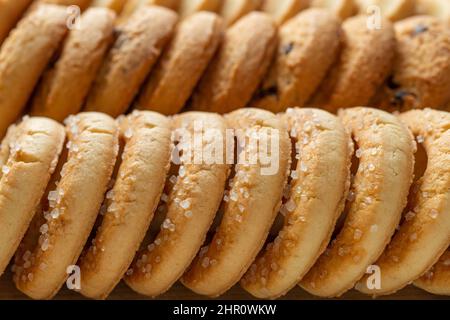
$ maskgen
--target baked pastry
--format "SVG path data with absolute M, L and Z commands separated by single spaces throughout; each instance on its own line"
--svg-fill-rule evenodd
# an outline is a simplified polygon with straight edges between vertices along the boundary
M 65 136 L 64 127 L 49 119 L 41 118 L 26 118 L 17 126 L 11 126 L 6 137 L 2 142 L 0 153 L 0 218 L 1 222 L 0 227 L 0 275 L 2 274 L 14 254 L 32 219 L 36 208 L 45 191 L 46 187 L 55 168 L 63 145 Z
M 172 9 L 176 10 L 179 4 L 179 0 L 128 0 L 123 8 L 118 20 L 119 23 L 125 23 L 134 14 L 139 10 L 146 6 L 151 5 L 166 7 Z
M 327 9 L 334 13 L 336 16 L 342 20 L 344 20 L 352 16 L 356 13 L 357 9 L 354 0 L 312 0 L 311 7 L 316 8 L 322 8 Z
M 4 0 L 0 2 L 0 48 L 2 43 L 8 35 L 10 31 L 14 28 L 15 25 L 32 1 L 33 0 Z
M 275 240 L 266 247 L 241 281 L 242 286 L 253 295 L 259 298 L 277 298 L 285 294 L 296 285 L 308 271 L 326 248 L 329 242 L 337 220 L 343 210 L 350 183 L 350 168 L 353 151 L 353 142 L 338 118 L 322 110 L 305 109 L 288 109 L 287 113 L 283 116 L 296 147 L 294 159 L 295 166 L 291 173 L 290 183 L 285 191 L 284 203 L 281 212 L 284 217 L 284 225 Z
M 220 0 L 178 0 L 180 1 L 178 10 L 180 17 L 184 18 L 196 12 L 201 11 L 208 11 L 217 12 L 220 8 L 222 1 Z
M 396 21 L 404 19 L 414 14 L 415 10 L 416 0 L 355 0 L 358 7 L 360 14 L 377 14 L 378 12 L 373 11 L 369 10 L 376 7 L 381 15 L 385 17 L 391 21 Z
M 340 108 L 354 107 L 367 105 L 377 89 L 389 75 L 391 71 L 394 57 L 395 41 L 393 28 L 391 23 L 385 19 L 382 19 L 383 28 L 379 29 L 371 29 L 367 28 L 365 16 L 357 16 L 346 20 L 342 25 L 343 30 L 342 51 L 339 59 L 332 68 L 319 88 L 317 92 L 310 102 L 311 105 L 322 107 L 330 111 L 335 112 Z
M 277 34 L 275 25 L 267 14 L 257 12 L 253 12 L 242 18 L 226 31 L 223 42 L 218 52 L 203 76 L 192 98 L 192 109 L 197 110 L 224 113 L 246 106 L 263 77 L 266 73 L 274 53 L 277 41 Z
M 238 143 L 241 147 L 237 155 L 238 163 L 235 167 L 235 174 L 229 184 L 230 188 L 224 198 L 225 204 L 223 218 L 220 225 L 208 246 L 204 247 L 183 277 L 182 282 L 185 286 L 199 294 L 215 297 L 221 295 L 238 282 L 253 262 L 264 243 L 280 207 L 283 192 L 290 167 L 290 142 L 284 122 L 268 111 L 248 108 L 235 111 L 227 116 L 230 126 L 236 130 Z M 265 150 L 270 143 L 272 161 L 265 163 L 261 157 L 253 158 L 259 149 Z M 277 143 L 271 142 L 275 138 Z
M 4 136 L 8 127 L 18 119 L 39 78 L 39 77 L 66 34 L 66 11 L 64 7 L 52 5 L 40 5 L 24 18 L 10 34 L 3 44 L 0 51 L 0 138 Z
M 92 229 L 104 197 L 113 169 L 118 151 L 118 132 L 115 121 L 107 115 L 96 113 L 84 113 L 68 118 L 67 130 L 69 151 L 65 162 L 66 155 L 61 158 L 59 170 L 48 187 L 49 193 L 42 199 L 41 210 L 37 210 L 35 219 L 16 253 L 15 263 L 13 267 L 14 279 L 17 288 L 25 294 L 34 299 L 50 299 L 59 291 L 68 276 L 66 272 L 68 267 L 75 264 Z
M 169 115 L 178 113 L 185 105 L 200 78 L 204 72 L 217 49 L 223 36 L 224 27 L 222 21 L 219 16 L 214 13 L 208 12 L 199 12 L 188 17 L 180 23 L 171 42 L 153 71 L 150 75 L 140 94 L 137 104 L 139 109 L 147 109 L 152 110 Z
M 382 86 L 370 104 L 390 111 L 406 111 L 411 109 L 428 107 L 437 108 L 443 108 L 450 100 L 450 29 L 442 22 L 436 18 L 428 16 L 415 16 L 396 23 L 395 28 L 397 41 L 396 48 L 396 55 L 393 73 L 386 83 Z
M 420 278 L 418 280 L 414 281 L 414 285 L 430 293 L 437 295 L 443 295 L 450 296 L 450 272 L 449 268 L 450 264 L 450 252 L 448 249 L 435 265 L 429 270 Z
M 91 242 L 80 260 L 80 267 L 82 276 L 80 293 L 91 298 L 102 299 L 106 298 L 127 271 L 142 241 L 151 222 L 161 196 L 169 167 L 171 151 L 170 147 L 171 131 L 169 119 L 156 113 L 150 112 L 135 112 L 122 120 L 121 126 L 121 138 L 125 144 L 121 162 L 113 188 L 107 193 L 104 213 L 97 231 Z
M 264 0 L 225 0 L 220 11 L 220 16 L 222 16 L 224 20 L 226 26 L 229 26 L 233 24 L 243 16 L 244 16 L 252 11 L 257 11 L 261 6 Z
M 282 25 L 286 21 L 294 16 L 302 10 L 308 7 L 310 0 L 264 0 L 262 8 L 262 11 L 268 14 L 273 18 L 277 25 Z
M 176 13 L 163 7 L 151 6 L 144 6 L 134 14 L 120 30 L 116 41 L 103 63 L 102 67 L 88 96 L 85 110 L 102 112 L 117 117 L 128 109 L 139 88 L 154 65 L 172 35 L 177 19 Z
M 213 221 L 222 199 L 229 171 L 223 151 L 227 148 L 224 140 L 226 129 L 226 123 L 220 115 L 193 112 L 180 115 L 174 118 L 176 131 L 175 138 L 178 142 L 176 152 L 181 154 L 178 172 L 169 181 L 172 190 L 162 200 L 166 202 L 167 212 L 160 231 L 154 240 L 145 248 L 139 252 L 131 268 L 127 273 L 125 281 L 131 288 L 139 293 L 154 297 L 167 291 L 183 274 L 195 257 L 201 246 Z M 195 135 L 201 134 L 205 137 L 200 140 L 196 139 Z
M 421 15 L 429 15 L 434 16 L 440 19 L 450 27 L 450 2 L 446 0 L 416 0 L 416 14 Z
M 104 7 L 114 11 L 115 13 L 119 15 L 122 11 L 124 7 L 127 2 L 127 0 L 93 0 L 91 4 L 91 6 L 96 7 Z
M 85 10 L 90 4 L 91 0 L 37 0 L 35 5 L 44 4 L 51 4 L 65 6 L 72 6 L 70 5 L 78 6 L 81 10 Z
M 338 56 L 340 42 L 339 35 L 341 30 L 339 20 L 328 11 L 321 9 L 308 9 L 300 13 L 281 26 L 279 33 L 279 39 L 278 50 L 273 64 L 266 78 L 250 103 L 251 106 L 267 109 L 273 112 L 280 112 L 289 107 L 303 107 L 325 77 L 326 73 Z
M 79 112 L 104 58 L 113 38 L 115 14 L 107 8 L 90 8 L 80 17 L 80 27 L 71 30 L 66 40 L 59 58 L 55 64 L 47 68 L 33 98 L 31 111 L 32 115 L 49 117 L 58 121 L 62 121 L 69 116 Z
M 422 176 L 418 174 L 403 221 L 386 250 L 376 263 L 381 269 L 381 288 L 366 288 L 366 278 L 362 279 L 356 288 L 362 292 L 376 296 L 394 293 L 421 276 L 434 265 L 449 246 L 450 242 L 449 238 L 450 222 L 449 216 L 450 196 L 448 191 L 450 184 L 450 173 L 448 169 L 450 165 L 448 154 L 450 139 L 450 114 L 429 109 L 424 110 L 414 110 L 400 115 L 400 119 L 410 128 L 419 143 L 423 146 L 428 160 L 419 164 L 418 173 L 424 172 Z
M 376 109 L 364 108 L 344 109 L 340 114 L 342 121 L 353 137 L 358 149 L 355 154 L 359 161 L 355 163 L 357 170 L 349 195 L 344 225 L 323 255 L 319 259 L 300 283 L 303 288 L 312 294 L 323 297 L 337 297 L 350 290 L 365 273 L 368 267 L 377 260 L 389 242 L 400 220 L 402 212 L 405 207 L 413 177 L 415 144 L 412 135 L 404 125 L 395 116 Z M 384 267 L 381 274 L 385 274 Z

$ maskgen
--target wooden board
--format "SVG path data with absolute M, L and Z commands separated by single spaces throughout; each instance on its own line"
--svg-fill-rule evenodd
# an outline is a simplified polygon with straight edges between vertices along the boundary
M 420 299 L 433 300 L 449 299 L 445 297 L 434 296 L 412 286 L 409 287 L 391 296 L 380 298 L 378 299 L 397 300 L 416 300 Z M 14 300 L 27 299 L 27 297 L 18 291 L 15 287 L 11 279 L 11 274 L 7 273 L 0 280 L 0 300 Z M 157 299 L 166 300 L 196 300 L 209 299 L 195 294 L 178 283 L 168 292 Z M 122 282 L 113 292 L 109 299 L 114 300 L 150 299 L 135 293 L 131 290 Z M 226 294 L 222 296 L 219 300 L 249 300 L 254 299 L 237 285 Z M 312 300 L 317 298 L 307 293 L 300 288 L 295 288 L 286 296 L 282 299 L 293 300 Z M 81 295 L 65 288 L 54 298 L 62 300 L 73 300 L 84 299 Z M 366 300 L 372 298 L 355 291 L 351 291 L 340 299 L 353 300 Z

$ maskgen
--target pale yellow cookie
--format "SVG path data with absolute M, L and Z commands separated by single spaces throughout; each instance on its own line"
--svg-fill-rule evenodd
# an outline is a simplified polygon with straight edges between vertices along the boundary
M 273 18 L 277 25 L 281 25 L 282 24 L 289 19 L 294 16 L 302 10 L 308 7 L 310 0 L 264 0 L 262 7 L 262 11 L 268 14 Z
M 421 15 L 429 15 L 434 16 L 440 19 L 450 27 L 450 1 L 446 0 L 416 0 L 416 14 Z
M 184 18 L 199 11 L 207 11 L 218 12 L 222 3 L 222 0 L 180 0 L 180 2 L 178 10 L 180 17 Z
M 357 9 L 354 0 L 312 0 L 311 7 L 323 8 L 329 10 L 342 20 L 344 20 L 352 16 L 356 13 Z
M 223 18 L 226 26 L 229 26 L 233 24 L 243 16 L 249 13 L 249 12 L 258 10 L 261 6 L 264 0 L 225 0 L 220 11 L 220 14 Z
M 122 11 L 124 7 L 128 0 L 93 0 L 91 4 L 91 6 L 96 7 L 104 7 L 114 11 L 115 13 L 119 15 Z

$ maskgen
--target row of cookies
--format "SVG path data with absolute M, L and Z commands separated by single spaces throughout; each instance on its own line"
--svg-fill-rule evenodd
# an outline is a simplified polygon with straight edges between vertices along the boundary
M 410 111 L 397 116 L 375 109 L 358 107 L 345 110 L 336 116 L 319 109 L 296 108 L 279 115 L 260 109 L 244 108 L 223 116 L 212 113 L 190 112 L 170 117 L 147 111 L 137 111 L 116 121 L 102 113 L 83 113 L 67 118 L 65 127 L 48 118 L 28 117 L 10 128 L 0 150 L 0 272 L 4 271 L 14 254 L 13 279 L 18 289 L 33 299 L 49 299 L 56 295 L 74 268 L 79 268 L 80 293 L 90 298 L 105 299 L 121 279 L 137 293 L 155 297 L 167 291 L 178 280 L 195 293 L 213 297 L 219 296 L 238 283 L 255 297 L 275 299 L 285 294 L 298 284 L 313 295 L 336 298 L 352 288 L 371 295 L 388 295 L 412 283 L 435 294 L 450 294 L 450 265 L 446 251 L 450 243 L 450 113 L 428 109 Z

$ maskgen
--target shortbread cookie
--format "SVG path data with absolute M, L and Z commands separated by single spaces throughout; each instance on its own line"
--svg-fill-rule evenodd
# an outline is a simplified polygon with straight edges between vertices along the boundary
M 404 111 L 417 108 L 443 108 L 450 100 L 450 29 L 436 18 L 425 16 L 417 16 L 396 23 L 395 27 L 397 40 L 395 60 L 393 74 L 385 84 L 379 90 L 371 105 L 391 111 Z
M 0 48 L 2 43 L 8 35 L 10 31 L 14 28 L 15 25 L 32 1 L 33 0 L 4 0 L 0 2 Z
M 82 275 L 81 288 L 81 293 L 89 298 L 102 299 L 106 298 L 123 276 L 129 267 L 146 233 L 152 219 L 162 193 L 169 167 L 171 151 L 171 131 L 169 119 L 159 114 L 151 112 L 135 112 L 121 122 L 121 136 L 125 144 L 122 160 L 114 186 L 107 194 L 105 206 L 107 208 L 100 225 L 87 251 L 82 257 L 80 266 Z
M 385 17 L 391 21 L 396 21 L 404 19 L 415 14 L 415 8 L 416 0 L 356 0 L 356 5 L 357 3 L 359 13 L 369 15 L 380 14 Z
M 322 8 L 327 9 L 334 13 L 336 16 L 342 20 L 344 20 L 352 16 L 356 13 L 357 9 L 354 0 L 312 0 L 311 7 L 316 8 Z
M 282 25 L 286 21 L 297 14 L 302 10 L 308 7 L 310 0 L 265 0 L 262 7 L 262 11 L 268 13 L 273 18 L 277 25 Z
M 154 297 L 164 293 L 181 277 L 192 261 L 203 243 L 221 202 L 229 171 L 224 152 L 225 148 L 226 124 L 223 118 L 217 114 L 198 113 L 194 112 L 180 115 L 174 119 L 176 128 L 180 130 L 176 136 L 179 140 L 178 151 L 182 151 L 181 161 L 175 183 L 169 195 L 165 195 L 168 210 L 160 232 L 152 243 L 138 254 L 125 279 L 126 283 L 134 290 L 142 294 Z M 199 141 L 195 141 L 195 134 L 203 134 L 205 138 Z M 202 154 L 202 159 L 198 159 L 197 153 Z M 213 151 L 219 154 L 208 153 Z
M 421 15 L 429 15 L 434 16 L 440 19 L 450 27 L 450 2 L 447 0 L 416 0 L 416 14 Z
M 428 159 L 424 166 L 425 172 L 416 182 L 402 223 L 387 249 L 376 263 L 381 269 L 381 288 L 367 288 L 366 279 L 364 277 L 356 288 L 365 293 L 378 296 L 394 293 L 420 277 L 435 264 L 450 244 L 450 196 L 449 192 L 450 184 L 450 173 L 448 169 L 450 165 L 449 151 L 450 147 L 450 113 L 428 109 L 410 111 L 401 115 L 400 119 L 407 124 L 419 143 L 423 145 Z
M 56 63 L 48 68 L 44 74 L 33 99 L 31 113 L 34 115 L 50 117 L 58 121 L 62 121 L 68 116 L 72 114 L 76 114 L 81 108 L 84 101 L 100 67 L 103 59 L 113 39 L 114 23 L 115 15 L 111 10 L 104 8 L 90 8 L 80 17 L 80 28 L 72 29 L 65 43 L 60 56 Z
M 123 8 L 118 20 L 118 23 L 124 23 L 129 20 L 131 16 L 144 7 L 149 5 L 153 5 L 165 7 L 176 10 L 178 7 L 180 0 L 128 0 Z
M 9 130 L 7 136 L 2 142 L 0 153 L 0 218 L 1 222 L 0 227 L 0 275 L 2 274 L 10 260 L 13 256 L 30 223 L 40 200 L 44 193 L 51 176 L 56 166 L 64 141 L 65 136 L 64 127 L 50 119 L 40 118 L 25 118 L 17 127 L 13 125 Z
M 263 110 L 247 108 L 239 110 L 227 115 L 231 127 L 235 128 L 239 145 L 237 157 L 238 163 L 235 168 L 235 174 L 230 184 L 230 189 L 224 197 L 225 205 L 222 221 L 209 245 L 203 248 L 187 272 L 182 279 L 183 284 L 198 294 L 216 297 L 225 292 L 238 282 L 247 270 L 264 244 L 281 204 L 282 196 L 290 167 L 290 140 L 285 126 L 282 120 L 271 113 Z M 255 157 L 259 149 L 266 153 L 270 147 L 271 159 L 270 163 L 261 157 Z
M 145 6 L 134 14 L 120 30 L 116 42 L 104 61 L 100 71 L 89 94 L 86 105 L 86 110 L 103 112 L 113 116 L 117 116 L 127 111 L 139 88 L 154 65 L 172 35 L 177 19 L 176 13 L 163 7 Z
M 229 26 L 233 24 L 243 16 L 251 12 L 258 10 L 261 6 L 264 0 L 225 0 L 220 11 L 220 14 L 223 18 L 226 26 Z
M 192 108 L 197 110 L 226 113 L 246 106 L 269 67 L 276 47 L 277 39 L 276 28 L 269 16 L 263 13 L 253 12 L 242 18 L 230 28 L 226 32 L 224 40 L 218 52 L 203 77 L 193 96 Z
M 216 51 L 223 36 L 224 27 L 222 21 L 216 14 L 208 12 L 200 12 L 185 19 L 180 23 L 173 39 L 144 86 L 138 100 L 138 107 L 142 109 L 148 109 L 163 113 L 168 115 L 175 114 L 183 108 L 185 104 Z
M 184 18 L 199 11 L 207 11 L 218 12 L 223 1 L 219 0 L 180 0 L 179 8 L 178 12 L 179 12 L 180 17 Z
M 67 279 L 67 268 L 76 263 L 92 229 L 104 197 L 114 166 L 118 150 L 118 131 L 115 121 L 107 115 L 96 113 L 84 113 L 68 119 L 68 150 L 67 162 L 63 163 L 65 156 L 60 163 L 61 170 L 57 172 L 53 182 L 48 187 L 49 192 L 43 199 L 41 205 L 42 209 L 37 211 L 37 215 L 25 238 L 17 251 L 14 268 L 14 281 L 18 289 L 33 299 L 50 299 L 57 293 Z
M 340 22 L 329 12 L 322 9 L 310 9 L 302 12 L 284 24 L 280 29 L 278 51 L 274 62 L 267 77 L 250 103 L 251 106 L 268 109 L 274 112 L 284 111 L 289 107 L 301 107 L 306 103 L 317 88 L 339 53 L 339 44 Z
M 353 287 L 358 280 L 365 274 L 367 267 L 377 260 L 389 242 L 400 220 L 402 212 L 407 202 L 408 193 L 413 179 L 415 143 L 411 134 L 406 127 L 394 116 L 379 110 L 366 108 L 356 108 L 343 111 L 340 115 L 343 122 L 354 138 L 358 148 L 356 155 L 359 160 L 358 167 L 349 196 L 348 210 L 343 227 L 328 248 L 301 282 L 301 286 L 312 294 L 323 297 L 338 297 Z
M 450 250 L 447 250 L 444 254 L 434 266 L 429 270 L 419 279 L 414 282 L 415 286 L 433 294 L 439 295 L 443 295 L 450 296 Z
M 122 11 L 124 7 L 127 2 L 127 0 L 93 0 L 91 4 L 91 6 L 96 7 L 104 7 L 114 11 L 115 13 L 119 15 Z
M 311 105 L 324 108 L 335 113 L 340 108 L 363 106 L 367 105 L 377 89 L 388 76 L 391 71 L 393 62 L 395 45 L 395 38 L 392 24 L 388 21 L 384 19 L 382 21 L 383 29 L 370 29 L 366 27 L 366 16 L 358 16 L 346 20 L 343 24 L 343 31 L 342 51 L 337 62 L 326 77 L 324 81 L 311 101 Z
M 291 179 L 285 193 L 285 201 L 281 211 L 284 216 L 284 225 L 274 242 L 270 243 L 253 265 L 241 281 L 242 286 L 253 295 L 259 298 L 277 298 L 285 294 L 298 283 L 326 248 L 329 242 L 337 220 L 343 210 L 350 183 L 350 169 L 353 146 L 351 139 L 346 130 L 337 117 L 319 109 L 289 109 L 284 117 L 292 138 L 296 145 L 295 158 L 296 165 L 291 174 Z
M 65 6 L 73 6 L 71 5 L 77 6 L 82 10 L 84 10 L 90 5 L 91 1 L 92 0 L 37 0 L 36 3 L 37 4 L 41 4 L 41 3 L 58 5 Z
M 3 137 L 8 127 L 17 120 L 32 92 L 42 72 L 63 39 L 66 32 L 66 11 L 63 7 L 52 5 L 40 5 L 23 19 L 13 31 L 3 44 L 0 51 L 0 137 Z

